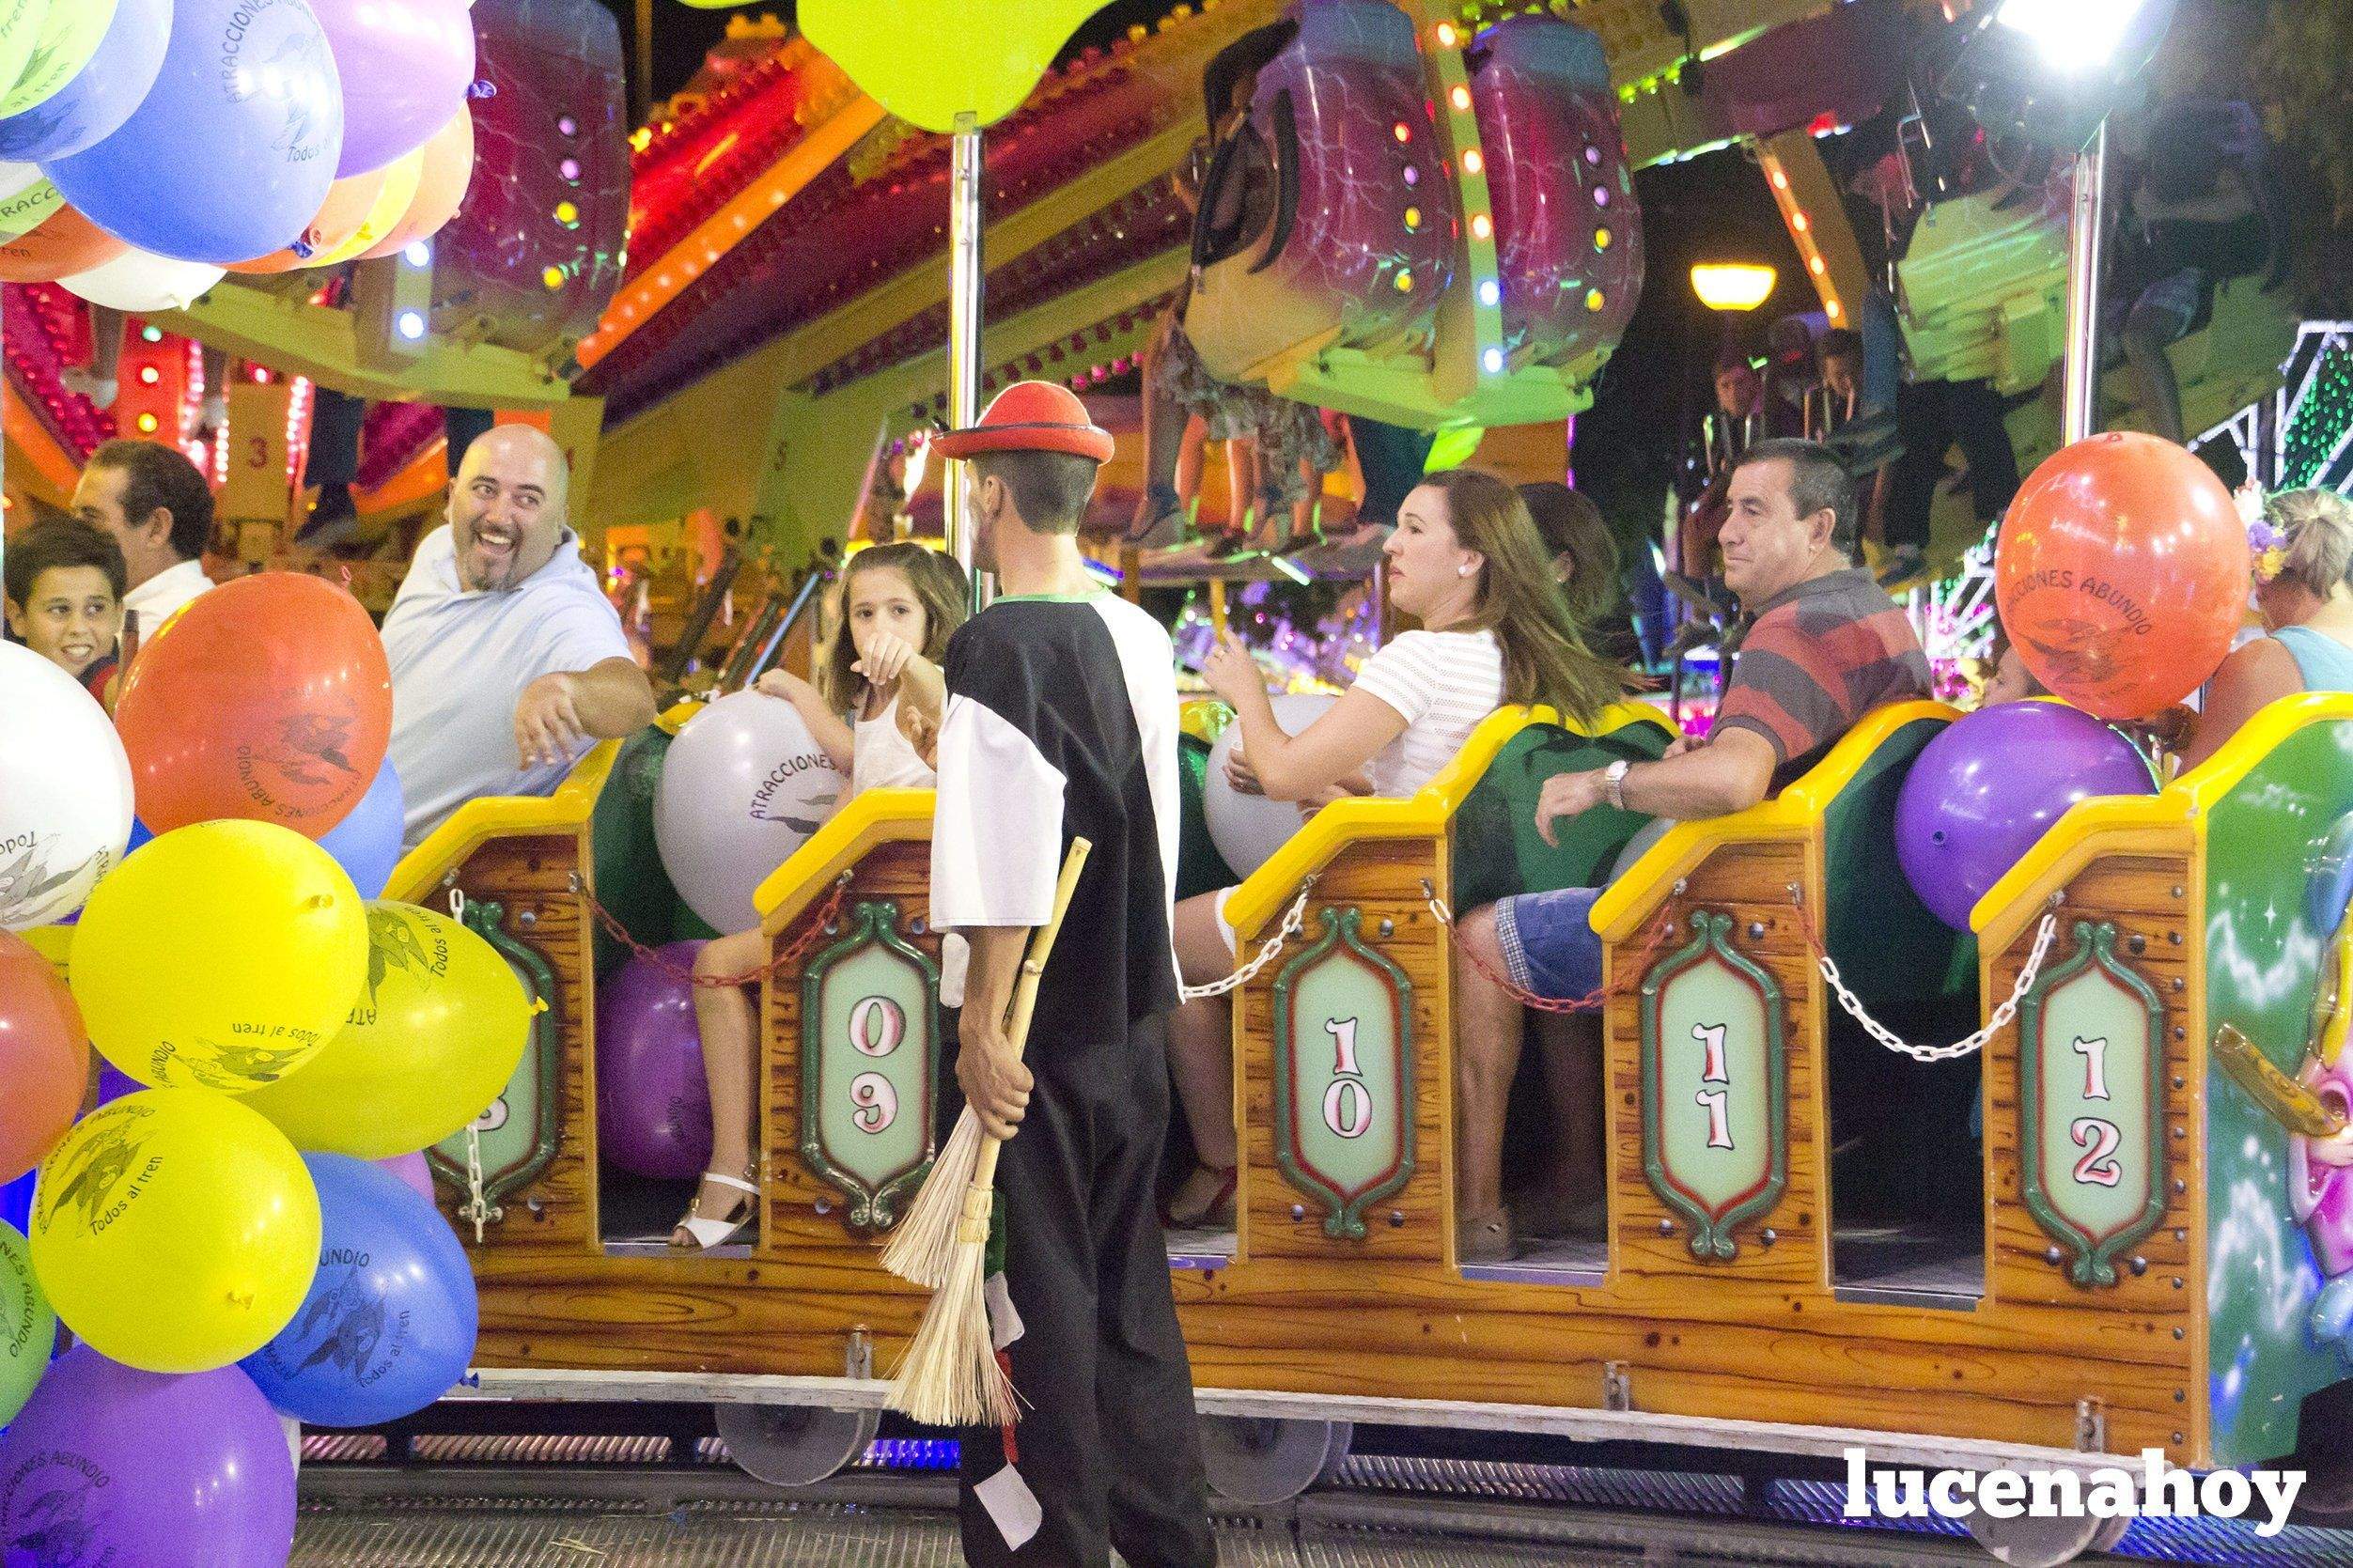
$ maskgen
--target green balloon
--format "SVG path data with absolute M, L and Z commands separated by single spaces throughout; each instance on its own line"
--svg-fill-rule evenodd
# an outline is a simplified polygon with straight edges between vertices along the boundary
M 929 132 L 952 132 L 959 114 L 971 114 L 976 126 L 990 125 L 1021 106 L 1078 25 L 1102 7 L 1106 0 L 802 0 L 796 19 L 808 39 L 889 112 Z
M 70 82 L 88 63 L 112 23 L 118 0 L 23 0 L 15 8 L 37 11 L 38 37 L 27 36 L 24 54 L 10 60 L 4 43 L 0 43 L 0 73 L 14 84 L 0 100 L 0 118 L 18 115 L 45 101 Z M 8 11 L 9 0 L 0 0 L 0 15 Z
M 0 1222 L 0 1426 L 15 1419 L 47 1369 L 55 1343 L 57 1320 L 33 1272 L 26 1236 L 6 1222 Z

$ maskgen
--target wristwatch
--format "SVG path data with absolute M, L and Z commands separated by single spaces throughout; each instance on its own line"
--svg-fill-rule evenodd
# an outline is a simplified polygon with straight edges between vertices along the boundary
M 1604 770 L 1604 778 L 1610 800 L 1613 807 L 1622 811 L 1628 809 L 1623 791 L 1624 782 L 1630 766 L 1629 760 L 1620 759 L 1611 762 Z

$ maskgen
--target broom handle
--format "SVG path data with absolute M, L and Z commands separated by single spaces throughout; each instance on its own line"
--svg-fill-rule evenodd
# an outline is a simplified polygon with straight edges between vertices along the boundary
M 1057 938 L 1082 872 L 1092 848 L 1090 840 L 1074 836 L 1057 879 L 1049 922 L 1034 931 L 1023 959 L 1006 1020 L 1006 1036 L 1018 1056 L 1024 1048 L 1044 967 Z M 992 1187 L 1001 1141 L 993 1137 L 984 1137 L 971 1186 L 984 1189 Z

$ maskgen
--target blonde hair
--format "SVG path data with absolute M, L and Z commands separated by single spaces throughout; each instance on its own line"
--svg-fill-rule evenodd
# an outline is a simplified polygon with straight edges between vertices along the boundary
M 907 581 L 925 614 L 925 637 L 918 653 L 935 665 L 943 663 L 948 639 L 969 613 L 969 589 L 963 568 L 951 557 L 915 542 L 901 542 L 865 549 L 849 558 L 834 594 L 833 634 L 817 662 L 815 685 L 829 708 L 845 714 L 864 706 L 868 683 L 851 668 L 858 657 L 850 629 L 849 613 L 852 586 L 862 573 L 878 568 L 895 569 Z
M 2353 504 L 2335 492 L 2316 488 L 2280 492 L 2266 499 L 2265 517 L 2285 536 L 2284 557 L 2280 575 L 2303 586 L 2321 598 L 2328 598 L 2339 586 L 2353 585 Z
M 1521 495 L 1503 479 L 1476 470 L 1456 469 L 1424 476 L 1421 485 L 1445 494 L 1450 525 L 1459 546 L 1486 559 L 1476 577 L 1474 609 L 1465 629 L 1492 629 L 1503 647 L 1505 701 L 1519 704 L 1547 704 L 1576 722 L 1589 726 L 1629 689 L 1627 672 L 1587 651 L 1553 572 L 1553 564 Z

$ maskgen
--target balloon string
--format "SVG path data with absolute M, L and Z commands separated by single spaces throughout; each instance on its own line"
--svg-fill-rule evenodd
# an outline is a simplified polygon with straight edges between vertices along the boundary
M 738 975 L 715 976 L 698 974 L 634 938 L 583 883 L 575 890 L 606 933 L 664 975 L 681 984 L 707 988 L 731 988 L 762 982 L 799 961 L 836 920 L 851 878 L 848 872 L 837 877 L 828 895 L 798 937 L 761 966 Z

